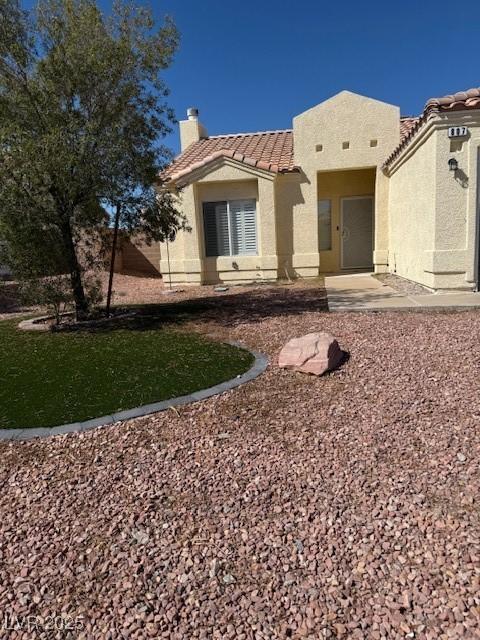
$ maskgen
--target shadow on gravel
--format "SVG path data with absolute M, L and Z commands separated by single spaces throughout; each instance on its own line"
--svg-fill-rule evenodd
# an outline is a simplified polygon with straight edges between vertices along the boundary
M 349 351 L 342 350 L 342 355 L 341 359 L 338 364 L 335 368 L 335 370 L 340 368 L 344 366 L 350 359 L 351 356 Z M 332 373 L 332 370 L 327 373 Z
M 27 308 L 20 300 L 18 284 L 14 282 L 0 280 L 0 314 L 17 314 L 28 310 Z
M 277 287 L 266 290 L 256 289 L 248 292 L 215 295 L 207 297 L 159 304 L 134 305 L 128 309 L 135 309 L 137 315 L 118 319 L 105 324 L 80 330 L 107 332 L 120 329 L 139 330 L 149 330 L 172 324 L 178 325 L 193 320 L 212 320 L 223 326 L 232 327 L 245 323 L 259 322 L 270 317 L 287 317 L 309 312 L 328 311 L 326 292 L 322 287 L 297 288 Z

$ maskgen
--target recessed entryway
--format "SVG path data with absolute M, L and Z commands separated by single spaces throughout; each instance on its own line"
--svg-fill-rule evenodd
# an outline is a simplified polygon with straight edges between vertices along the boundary
M 321 172 L 317 173 L 318 215 L 318 248 L 320 256 L 320 272 L 325 273 L 336 273 L 342 270 L 371 269 L 373 265 L 374 235 L 374 211 L 376 172 L 375 168 Z

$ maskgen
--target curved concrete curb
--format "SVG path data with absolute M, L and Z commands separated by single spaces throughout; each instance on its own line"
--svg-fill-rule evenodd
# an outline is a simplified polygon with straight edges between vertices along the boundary
M 52 319 L 52 316 L 43 316 L 39 317 L 31 318 L 24 320 L 20 321 L 17 326 L 19 330 L 26 331 L 33 331 L 46 332 L 50 331 L 50 327 L 47 323 L 46 325 L 44 321 Z
M 10 440 L 21 441 L 30 440 L 35 438 L 66 434 L 74 432 L 83 432 L 98 427 L 148 415 L 154 413 L 163 411 L 171 407 L 180 406 L 206 399 L 212 396 L 221 394 L 254 379 L 266 370 L 268 363 L 268 358 L 263 354 L 254 351 L 237 342 L 228 342 L 234 346 L 239 347 L 250 352 L 255 358 L 253 366 L 243 374 L 214 386 L 186 395 L 159 402 L 153 403 L 107 415 L 81 422 L 66 424 L 49 428 L 9 429 L 0 430 L 0 441 Z
M 26 331 L 47 332 L 51 332 L 52 328 L 51 326 L 45 323 L 45 321 L 55 319 L 55 316 L 50 315 L 48 316 L 38 316 L 21 321 L 17 326 L 19 330 Z M 128 311 L 110 317 L 100 318 L 84 321 L 77 323 L 75 328 L 81 329 L 85 328 L 100 326 L 116 320 L 123 319 L 135 316 L 135 311 Z M 66 313 L 61 316 L 72 316 L 72 313 Z M 62 328 L 59 329 L 54 327 L 55 331 L 61 331 Z

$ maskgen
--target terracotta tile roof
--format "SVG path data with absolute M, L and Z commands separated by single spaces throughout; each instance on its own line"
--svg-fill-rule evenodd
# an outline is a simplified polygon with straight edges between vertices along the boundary
M 410 132 L 418 122 L 419 118 L 415 116 L 402 116 L 400 120 L 400 139 L 402 142 L 404 138 L 408 136 Z
M 421 115 L 417 118 L 404 118 L 405 123 L 401 123 L 401 139 L 400 143 L 386 160 L 383 166 L 385 170 L 408 144 L 417 132 L 430 117 L 442 112 L 463 111 L 467 110 L 480 109 L 480 88 L 473 88 L 468 90 L 445 96 L 428 100 Z M 407 120 L 413 121 L 408 123 Z
M 279 130 L 262 132 L 211 136 L 194 143 L 178 156 L 162 175 L 163 179 L 175 181 L 187 175 L 194 170 L 208 164 L 214 160 L 221 157 L 232 158 L 245 164 L 276 173 L 299 171 L 294 162 L 293 143 L 293 130 Z M 421 116 L 403 116 L 400 120 L 400 142 L 384 163 L 385 170 L 409 143 L 430 116 L 439 113 L 475 109 L 480 109 L 480 88 L 473 88 L 466 91 L 428 100 Z
M 428 101 L 425 106 L 425 110 L 427 113 L 476 109 L 480 109 L 480 88 L 471 88 L 471 89 L 438 98 L 433 98 Z
M 213 136 L 195 142 L 176 158 L 163 174 L 168 180 L 176 180 L 220 157 L 229 157 L 251 166 L 277 173 L 291 172 L 297 170 L 294 164 L 293 153 L 293 132 L 289 130 L 263 132 Z

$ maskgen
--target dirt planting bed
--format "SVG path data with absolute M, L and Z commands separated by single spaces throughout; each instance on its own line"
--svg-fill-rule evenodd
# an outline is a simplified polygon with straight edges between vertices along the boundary
M 36 312 L 38 309 L 26 306 L 20 301 L 17 283 L 9 281 L 4 281 L 0 279 L 0 320 L 19 316 L 26 313 Z
M 218 337 L 240 340 L 271 356 L 271 366 L 262 377 L 224 395 L 176 410 L 89 432 L 36 442 L 0 444 L 0 614 L 21 616 L 64 615 L 78 624 L 77 638 L 255 639 L 259 638 L 438 639 L 480 637 L 479 569 L 480 411 L 478 406 L 480 371 L 480 316 L 476 313 L 325 313 L 321 289 L 298 288 L 243 292 L 215 298 L 210 291 L 194 315 L 184 319 L 188 326 Z M 331 331 L 351 357 L 337 372 L 319 379 L 277 369 L 274 362 L 280 348 L 290 337 L 317 330 Z M 26 631 L 10 631 L 9 638 L 32 638 Z

